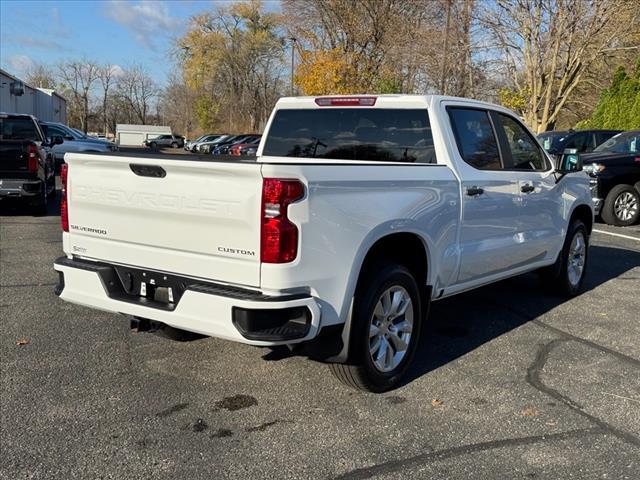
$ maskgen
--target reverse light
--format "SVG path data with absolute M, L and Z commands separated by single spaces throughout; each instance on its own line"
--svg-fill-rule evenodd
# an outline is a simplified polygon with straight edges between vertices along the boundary
M 315 99 L 315 103 L 319 106 L 374 106 L 378 97 L 365 96 L 367 97 L 353 96 L 355 97 L 320 97 Z
M 28 156 L 28 172 L 32 173 L 36 173 L 38 170 L 38 147 L 30 143 L 27 150 Z
M 261 248 L 261 261 L 265 263 L 287 263 L 293 261 L 297 257 L 298 227 L 290 221 L 287 216 L 288 205 L 304 197 L 304 184 L 298 180 L 269 178 L 263 178 L 262 199 Z
M 63 231 L 68 232 L 69 230 L 68 207 L 67 199 L 68 181 L 68 164 L 64 163 L 61 166 L 61 170 L 60 175 L 62 187 L 61 196 L 61 206 L 60 210 L 61 226 Z

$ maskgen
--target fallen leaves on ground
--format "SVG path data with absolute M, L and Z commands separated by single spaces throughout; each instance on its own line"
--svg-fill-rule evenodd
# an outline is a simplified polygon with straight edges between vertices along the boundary
M 18 340 L 17 339 L 16 344 L 17 346 L 21 346 L 26 345 L 30 343 L 28 339 L 26 338 L 22 338 Z
M 437 408 L 435 407 L 439 407 L 443 405 L 443 401 L 438 399 L 433 399 L 431 402 L 432 407 Z
M 533 407 L 527 407 L 521 412 L 523 416 L 530 417 L 536 416 L 538 415 L 538 411 Z

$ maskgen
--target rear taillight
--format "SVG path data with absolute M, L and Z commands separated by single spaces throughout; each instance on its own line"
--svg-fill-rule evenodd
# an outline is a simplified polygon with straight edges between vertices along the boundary
M 69 232 L 68 206 L 67 202 L 68 182 L 68 166 L 65 162 L 61 166 L 61 170 L 60 175 L 62 187 L 61 204 L 61 226 L 64 232 Z
M 297 257 L 298 235 L 298 227 L 287 218 L 287 211 L 288 205 L 304 197 L 304 184 L 298 180 L 266 178 L 263 180 L 262 199 L 261 251 L 261 261 L 265 263 L 285 263 L 293 261 Z
M 28 153 L 28 171 L 31 173 L 36 173 L 38 170 L 38 147 L 32 144 L 30 144 L 27 151 Z

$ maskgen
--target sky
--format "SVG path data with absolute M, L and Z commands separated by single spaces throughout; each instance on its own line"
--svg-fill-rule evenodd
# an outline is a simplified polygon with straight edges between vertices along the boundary
M 157 82 L 163 85 L 174 64 L 170 56 L 173 40 L 185 33 L 190 16 L 230 3 L 224 0 L 66 0 L 0 0 L 0 64 L 3 69 L 20 78 L 36 63 L 53 64 L 68 59 L 79 59 L 85 57 L 102 63 L 126 67 L 135 63 L 142 63 Z M 279 10 L 279 1 L 266 1 L 267 10 Z

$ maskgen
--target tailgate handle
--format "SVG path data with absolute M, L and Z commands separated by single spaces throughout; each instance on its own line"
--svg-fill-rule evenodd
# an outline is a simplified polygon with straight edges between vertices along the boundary
M 166 171 L 162 167 L 154 165 L 130 164 L 130 168 L 132 172 L 139 176 L 162 178 L 166 177 Z

